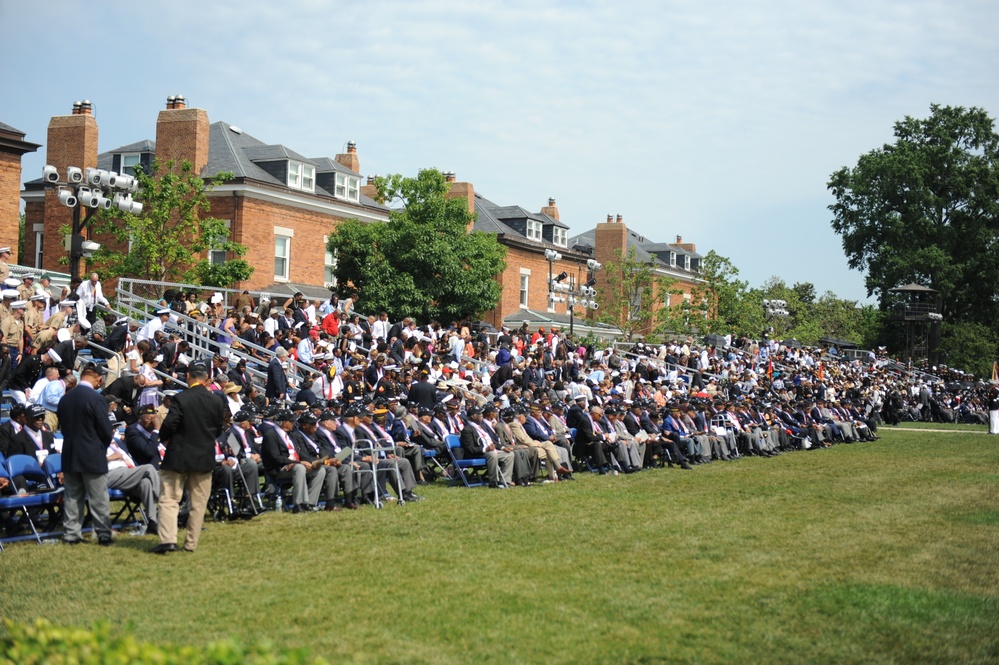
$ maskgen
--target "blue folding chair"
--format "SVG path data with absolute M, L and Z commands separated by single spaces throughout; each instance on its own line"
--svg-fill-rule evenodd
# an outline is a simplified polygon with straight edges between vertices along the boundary
M 2 540 L 6 542 L 34 539 L 41 544 L 41 538 L 55 535 L 53 519 L 48 522 L 48 528 L 40 531 L 32 513 L 39 508 L 51 509 L 58 504 L 61 499 L 62 488 L 55 488 L 48 476 L 38 463 L 35 457 L 28 455 L 14 455 L 7 459 L 3 469 L 3 476 L 9 480 L 17 495 L 0 498 L 0 512 L 8 512 L 11 517 L 22 514 L 33 534 L 29 536 L 5 536 Z M 16 478 L 23 478 L 19 487 L 15 482 Z
M 458 479 L 468 488 L 479 486 L 486 484 L 484 477 L 487 466 L 487 461 L 484 457 L 480 458 L 464 458 L 459 435 L 450 434 L 445 437 L 453 468 Z M 453 478 L 452 483 L 457 483 Z

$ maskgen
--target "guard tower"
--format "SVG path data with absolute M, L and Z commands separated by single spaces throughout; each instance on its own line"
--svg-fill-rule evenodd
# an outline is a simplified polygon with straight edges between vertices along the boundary
M 941 301 L 938 291 L 915 283 L 911 283 L 904 286 L 891 289 L 891 293 L 899 294 L 899 301 L 891 311 L 891 319 L 904 322 L 906 334 L 906 355 L 910 362 L 924 360 L 933 365 L 939 363 L 939 350 L 940 324 L 942 320 Z

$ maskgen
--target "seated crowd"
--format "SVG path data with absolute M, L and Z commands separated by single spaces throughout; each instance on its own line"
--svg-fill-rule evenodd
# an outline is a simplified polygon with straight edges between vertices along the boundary
M 20 322 L 29 303 L 38 313 L 0 347 L 0 382 L 16 402 L 0 429 L 0 453 L 38 456 L 60 452 L 58 403 L 76 384 L 82 365 L 93 360 L 104 369 L 102 392 L 110 420 L 120 426 L 108 448 L 109 485 L 139 500 L 154 531 L 161 488 L 157 473 L 169 442 L 160 440 L 160 428 L 191 365 L 201 357 L 208 367 L 207 387 L 225 404 L 226 422 L 216 442 L 213 489 L 255 513 L 287 497 L 292 512 L 355 509 L 366 503 L 420 501 L 416 486 L 463 473 L 451 459 L 484 459 L 483 482 L 498 489 L 568 481 L 581 469 L 612 476 L 665 467 L 689 470 L 702 464 L 878 439 L 878 424 L 911 419 L 987 422 L 989 410 L 999 409 L 999 395 L 991 385 L 933 380 L 880 357 L 846 361 L 830 350 L 793 348 L 773 340 L 730 339 L 724 347 L 695 345 L 692 339 L 653 346 L 640 343 L 626 350 L 575 345 L 557 326 L 506 328 L 490 335 L 463 322 L 390 321 L 385 313 L 366 317 L 355 312 L 356 298 L 308 301 L 298 293 L 279 306 L 276 300 L 256 302 L 245 292 L 228 308 L 221 294 L 168 292 L 151 318 L 142 322 L 111 313 L 94 274 L 60 301 L 25 279 L 27 290 L 0 291 L 0 330 L 10 319 Z M 20 481 L 0 482 L 0 492 L 12 493 Z

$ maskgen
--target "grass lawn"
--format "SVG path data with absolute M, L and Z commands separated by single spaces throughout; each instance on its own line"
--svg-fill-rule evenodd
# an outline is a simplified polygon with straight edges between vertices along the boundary
M 331 662 L 470 663 L 656 663 L 996 663 L 999 653 L 999 442 L 985 435 L 884 430 L 882 441 L 697 467 L 693 472 L 671 469 L 611 478 L 582 474 L 576 482 L 505 491 L 430 487 L 421 503 L 335 514 L 267 514 L 243 524 L 209 524 L 195 555 L 149 556 L 152 537 L 120 537 L 113 547 L 16 544 L 0 554 L 0 615 L 24 621 L 43 616 L 58 624 L 86 625 L 100 618 L 147 641 L 201 644 L 229 637 L 307 648 Z
M 883 428 L 890 430 L 896 429 L 900 430 L 913 429 L 943 430 L 952 431 L 960 431 L 986 433 L 988 432 L 988 426 L 982 424 L 960 423 L 917 422 L 901 422 L 897 426 L 887 425 L 882 425 Z

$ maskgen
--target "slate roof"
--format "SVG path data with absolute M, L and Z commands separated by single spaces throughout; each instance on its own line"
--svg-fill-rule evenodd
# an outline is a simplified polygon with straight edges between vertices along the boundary
M 703 258 L 699 253 L 684 249 L 675 244 L 652 242 L 629 228 L 627 240 L 628 249 L 634 248 L 636 260 L 644 262 L 652 261 L 662 268 L 669 270 L 683 270 L 681 263 L 674 267 L 670 266 L 668 260 L 662 260 L 655 254 L 670 251 L 677 253 L 678 259 L 685 255 L 689 256 L 693 259 Z M 568 238 L 568 246 L 572 249 L 576 244 L 592 248 L 595 246 L 595 228 Z
M 568 225 L 545 214 L 531 212 L 517 205 L 507 206 L 501 206 L 476 193 L 475 198 L 475 209 L 477 217 L 473 230 L 491 233 L 516 234 L 525 238 L 521 232 L 506 222 L 511 221 L 519 221 L 528 219 L 540 222 L 544 225 L 568 229 Z

